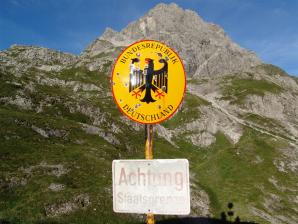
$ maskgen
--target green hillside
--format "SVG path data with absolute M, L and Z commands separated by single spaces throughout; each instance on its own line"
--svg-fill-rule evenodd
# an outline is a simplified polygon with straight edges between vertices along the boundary
M 3 66 L 0 75 L 0 155 L 1 159 L 0 170 L 0 220 L 7 223 L 142 223 L 145 217 L 136 215 L 115 214 L 112 210 L 111 175 L 111 165 L 113 159 L 140 159 L 144 157 L 144 131 L 142 126 L 135 127 L 119 113 L 111 97 L 108 76 L 111 63 L 105 64 L 100 72 L 92 72 L 82 65 L 77 67 L 73 65 L 58 72 L 46 72 L 33 67 L 17 75 L 13 68 Z M 291 216 L 297 213 L 291 201 L 296 195 L 291 189 L 296 188 L 297 176 L 281 173 L 273 162 L 284 156 L 279 149 L 288 146 L 288 142 L 281 140 L 276 141 L 273 137 L 259 132 L 246 126 L 239 142 L 234 145 L 222 132 L 217 132 L 215 142 L 207 147 L 200 147 L 193 144 L 183 134 L 174 136 L 172 139 L 175 145 L 156 135 L 154 141 L 154 158 L 187 158 L 190 162 L 192 193 L 194 201 L 201 190 L 207 192 L 210 202 L 210 212 L 212 217 L 219 217 L 221 212 L 225 210 L 227 202 L 233 202 L 235 207 L 235 215 L 240 216 L 242 220 L 270 223 L 254 215 L 253 211 L 265 209 L 275 215 Z M 186 123 L 199 119 L 201 115 L 200 107 L 213 107 L 210 103 L 188 92 L 181 109 L 174 117 L 162 125 L 169 130 L 174 130 Z M 281 90 L 262 82 L 234 79 L 226 92 L 236 96 L 238 101 L 243 99 L 245 93 L 238 93 L 238 89 L 247 86 L 247 90 L 259 95 L 259 89 L 277 92 Z M 200 216 L 200 212 L 194 209 L 192 213 Z M 160 215 L 159 219 L 169 219 Z M 249 117 L 254 121 L 257 117 Z M 284 190 L 279 189 L 286 186 Z

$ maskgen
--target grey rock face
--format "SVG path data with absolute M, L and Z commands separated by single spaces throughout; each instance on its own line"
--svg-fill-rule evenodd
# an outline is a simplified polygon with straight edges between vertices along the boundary
M 107 43 L 102 41 L 107 41 L 111 43 L 115 46 L 126 46 L 138 40 L 145 39 L 152 39 L 164 42 L 177 51 L 182 58 L 184 62 L 187 73 L 189 77 L 214 76 L 233 72 L 246 70 L 252 66 L 260 64 L 260 61 L 255 54 L 242 48 L 233 42 L 225 33 L 223 29 L 216 25 L 203 21 L 194 11 L 188 10 L 184 10 L 175 4 L 166 4 L 160 3 L 140 19 L 130 24 L 120 32 L 115 31 L 109 28 L 105 31 L 101 37 L 90 45 L 86 50 L 97 52 L 98 48 L 103 52 Z
M 45 174 L 54 176 L 59 177 L 68 173 L 69 171 L 69 170 L 65 168 L 62 164 L 56 164 L 52 165 L 48 164 L 45 162 L 41 162 L 40 164 L 33 166 L 32 166 L 25 168 L 21 168 L 22 171 L 26 174 L 32 175 L 33 172 L 37 170 L 42 170 Z
M 48 188 L 49 189 L 52 191 L 56 191 L 54 192 L 59 191 L 60 191 L 64 189 L 66 187 L 62 184 L 51 183 Z
M 81 55 L 82 57 L 87 56 L 91 57 L 99 54 L 103 52 L 110 51 L 112 47 L 113 49 L 113 44 L 110 42 L 105 40 L 97 39 L 89 45 L 84 51 Z
M 54 137 L 62 137 L 66 135 L 66 131 L 62 130 L 54 129 L 48 129 L 50 128 L 45 129 L 45 130 L 34 125 L 31 126 L 32 130 L 33 130 L 39 134 L 43 137 L 45 138 Z
M 13 59 L 19 62 L 25 62 L 26 64 L 37 65 L 68 65 L 74 63 L 77 59 L 77 57 L 71 54 L 69 54 L 42 47 L 28 46 L 16 45 L 12 45 L 10 49 L 6 51 L 0 52 L 0 62 L 5 61 L 14 61 L 10 59 Z M 11 60 L 6 60 L 9 59 Z
M 9 72 L 13 74 L 14 76 L 19 77 L 23 75 L 26 72 L 33 68 L 41 71 L 50 72 L 54 71 L 55 72 L 59 71 L 68 66 L 75 64 L 78 58 L 79 57 L 71 54 L 65 53 L 50 49 L 41 47 L 30 46 L 16 45 L 12 45 L 10 48 L 4 51 L 0 51 L 0 71 L 5 72 L 3 73 Z
M 106 28 L 106 29 L 100 38 L 102 40 L 107 40 L 113 44 L 117 46 L 126 46 L 130 44 L 135 39 L 130 39 L 129 37 L 122 33 L 117 32 L 110 28 Z
M 16 96 L 14 99 L 10 99 L 10 97 L 7 101 L 8 101 L 8 104 L 15 105 L 22 109 L 28 110 L 32 108 L 32 103 L 30 99 L 27 99 L 21 96 L 17 95 Z M 6 101 L 6 99 L 2 99 L 2 101 Z
M 86 133 L 94 135 L 97 135 L 103 138 L 108 142 L 115 145 L 120 145 L 120 144 L 119 140 L 113 135 L 114 134 L 108 133 L 95 126 L 84 124 L 83 123 L 82 128 Z
M 76 196 L 70 201 L 62 203 L 58 203 L 47 205 L 46 205 L 44 209 L 47 217 L 54 217 L 65 214 L 68 214 L 76 210 L 80 209 L 84 209 L 88 207 L 91 203 L 89 195 L 85 194 L 81 194 Z

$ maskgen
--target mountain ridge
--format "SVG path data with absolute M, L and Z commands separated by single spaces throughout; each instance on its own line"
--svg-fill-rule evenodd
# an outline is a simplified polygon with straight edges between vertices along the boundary
M 238 70 L 244 70 L 261 63 L 256 55 L 242 48 L 238 45 L 231 41 L 222 28 L 214 24 L 208 23 L 202 20 L 196 12 L 189 10 L 184 10 L 174 3 L 168 5 L 161 2 L 138 20 L 129 24 L 127 27 L 118 32 L 108 27 L 99 39 L 110 42 L 116 46 L 126 46 L 135 41 L 148 38 L 158 40 L 166 43 L 178 52 L 184 60 L 185 66 L 188 76 L 215 76 L 219 74 L 234 72 Z M 237 63 L 238 68 L 232 66 Z M 243 59 L 238 61 L 238 57 Z

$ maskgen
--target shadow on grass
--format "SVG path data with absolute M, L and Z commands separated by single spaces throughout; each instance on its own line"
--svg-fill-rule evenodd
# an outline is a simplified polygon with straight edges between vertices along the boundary
M 221 211 L 220 218 L 202 217 L 189 217 L 171 218 L 164 220 L 160 220 L 156 221 L 156 224 L 259 224 L 255 222 L 253 222 L 241 221 L 240 217 L 238 216 L 235 217 L 235 213 L 233 210 L 234 206 L 231 202 L 227 204 L 227 210 L 222 212 Z M 11 222 L 0 218 L 0 224 L 16 224 L 23 223 L 18 221 L 13 221 Z M 44 222 L 36 222 L 41 224 L 50 223 L 52 224 L 57 223 L 61 223 L 59 222 L 54 222 L 48 221 L 50 222 L 46 222 L 42 221 Z M 102 223 L 99 220 L 98 223 Z M 65 222 L 60 222 L 63 223 Z
M 234 206 L 232 202 L 227 203 L 227 211 L 225 211 L 221 212 L 220 219 L 215 218 L 203 217 L 194 217 L 176 218 L 159 221 L 155 222 L 158 224 L 258 224 L 254 222 L 245 222 L 247 221 L 242 222 L 239 216 L 235 217 L 235 213 L 233 210 Z
M 229 224 L 233 223 L 246 224 L 258 224 L 254 222 L 241 222 L 240 220 L 238 221 L 225 221 L 220 219 L 203 217 L 191 217 L 193 218 L 188 217 L 186 218 L 180 218 L 157 221 L 156 224 Z

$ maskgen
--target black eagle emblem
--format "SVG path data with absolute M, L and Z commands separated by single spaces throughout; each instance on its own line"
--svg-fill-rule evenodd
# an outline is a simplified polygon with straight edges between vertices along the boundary
M 140 60 L 138 58 L 134 58 L 131 60 L 130 69 L 129 92 L 133 92 L 131 94 L 137 98 L 141 96 L 141 94 L 145 89 L 145 96 L 139 101 L 148 103 L 157 101 L 151 96 L 152 92 L 155 93 L 155 97 L 161 99 L 164 95 L 164 94 L 168 92 L 168 58 L 162 58 L 162 56 L 159 52 L 159 58 L 158 62 L 163 64 L 162 68 L 158 70 L 154 70 L 154 60 L 150 58 L 145 58 L 145 64 L 144 70 L 141 70 L 138 65 Z

